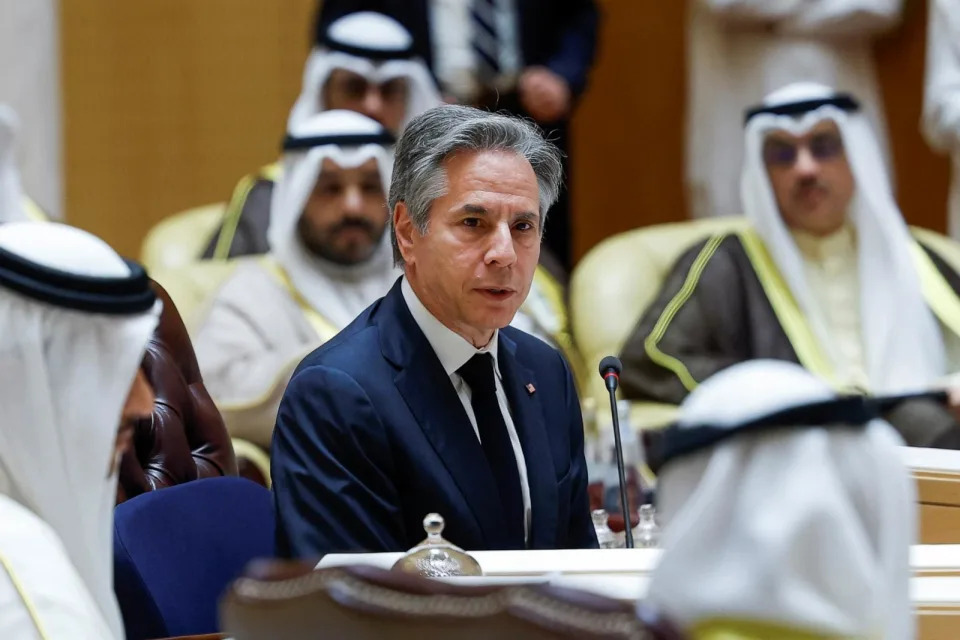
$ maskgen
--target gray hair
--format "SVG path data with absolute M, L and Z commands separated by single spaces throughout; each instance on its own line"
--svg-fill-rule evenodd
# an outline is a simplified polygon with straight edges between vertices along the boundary
M 531 121 L 500 113 L 491 113 L 467 106 L 445 105 L 430 109 L 414 118 L 405 129 L 396 146 L 389 200 L 391 213 L 399 202 L 405 203 L 414 226 L 421 235 L 427 232 L 430 208 L 435 200 L 445 195 L 448 185 L 443 162 L 458 151 L 511 151 L 529 161 L 538 181 L 541 234 L 544 228 L 548 209 L 557 201 L 562 178 L 561 151 L 545 138 L 539 128 Z M 395 264 L 402 265 L 404 261 L 400 252 L 391 215 L 391 237 Z

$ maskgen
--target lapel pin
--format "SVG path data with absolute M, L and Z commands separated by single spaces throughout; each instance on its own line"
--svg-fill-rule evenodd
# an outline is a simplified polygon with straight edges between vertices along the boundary
M 531 383 L 527 383 L 526 385 L 526 389 L 529 395 L 533 395 L 536 390 L 533 384 Z

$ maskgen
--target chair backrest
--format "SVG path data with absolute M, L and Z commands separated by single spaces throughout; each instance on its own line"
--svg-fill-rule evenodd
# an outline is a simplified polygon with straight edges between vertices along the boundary
M 153 287 L 164 305 L 158 326 L 147 345 L 141 367 L 156 396 L 152 417 L 136 425 L 132 447 L 121 462 L 118 502 L 145 492 L 202 478 L 237 475 L 237 464 L 229 436 L 221 416 L 203 383 L 192 344 L 176 307 L 163 288 L 154 282 Z
M 224 630 L 236 640 L 291 640 L 305 637 L 322 628 L 324 637 L 364 640 L 369 639 L 414 640 L 451 635 L 459 640 L 498 638 L 518 638 L 544 640 L 561 638 L 679 640 L 683 637 L 664 617 L 647 608 L 638 617 L 633 606 L 584 592 L 545 586 L 458 586 L 367 566 L 301 571 L 274 571 L 272 575 L 242 578 L 233 584 L 221 603 L 221 621 Z
M 148 271 L 176 269 L 200 258 L 222 220 L 226 204 L 222 202 L 193 208 L 167 217 L 149 230 L 142 244 L 140 260 Z
M 572 274 L 570 290 L 571 314 L 573 332 L 589 373 L 589 385 L 584 396 L 593 398 L 599 409 L 609 416 L 607 393 L 600 377 L 593 374 L 599 361 L 606 355 L 619 353 L 642 315 L 654 299 L 674 264 L 686 250 L 713 234 L 738 230 L 749 225 L 744 217 L 721 217 L 649 226 L 612 236 L 594 247 L 580 262 Z M 912 235 L 932 249 L 954 269 L 960 272 L 960 244 L 950 238 L 926 229 L 911 228 Z M 670 406 L 642 403 L 643 407 L 634 406 L 631 412 L 634 424 L 652 427 L 659 426 L 674 414 Z
M 128 640 L 218 632 L 217 603 L 222 593 L 252 559 L 274 556 L 274 520 L 271 495 L 267 489 L 244 479 L 224 477 L 204 479 L 141 495 L 117 506 L 115 511 L 114 544 L 115 590 L 123 616 Z
M 651 304 L 676 260 L 689 248 L 713 234 L 738 229 L 746 225 L 745 219 L 738 217 L 723 217 L 657 225 L 640 228 L 612 236 L 596 246 L 581 259 L 571 277 L 570 302 L 573 333 L 584 359 L 590 385 L 585 395 L 595 398 L 600 408 L 607 402 L 605 388 L 595 368 L 604 356 L 618 354 L 646 308 Z
M 249 258 L 226 260 L 198 260 L 174 269 L 156 269 L 150 272 L 151 277 L 163 286 L 177 306 L 189 333 L 193 336 L 206 316 L 214 296 L 232 273 L 240 262 Z

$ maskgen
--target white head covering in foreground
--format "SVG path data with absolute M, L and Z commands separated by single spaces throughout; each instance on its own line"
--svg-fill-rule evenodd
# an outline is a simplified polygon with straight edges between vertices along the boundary
M 740 186 L 745 213 L 765 243 L 773 259 L 828 356 L 839 357 L 805 279 L 801 254 L 781 217 L 763 159 L 764 138 L 774 129 L 800 136 L 825 119 L 836 122 L 857 187 L 847 215 L 856 232 L 860 283 L 860 313 L 866 366 L 872 393 L 891 393 L 926 388 L 946 373 L 943 341 L 939 328 L 923 297 L 920 280 L 911 253 L 912 238 L 895 201 L 876 139 L 855 101 L 822 85 L 798 82 L 771 94 L 746 122 L 745 162 Z
M 13 109 L 4 104 L 0 104 L 0 223 L 28 219 L 23 206 L 23 199 L 18 171 L 16 166 L 14 145 L 16 132 L 18 125 L 18 119 Z
M 42 624 L 54 627 L 65 612 L 57 607 L 58 594 L 72 603 L 66 614 L 82 616 L 90 599 L 75 590 L 70 578 L 79 575 L 110 632 L 110 637 L 123 638 L 123 627 L 113 591 L 112 534 L 117 475 L 108 475 L 124 402 L 134 380 L 148 339 L 157 324 L 160 306 L 141 267 L 120 258 L 106 243 L 86 232 L 62 224 L 38 222 L 12 222 L 0 226 L 0 378 L 0 404 L 3 414 L 0 438 L 0 554 L 7 553 L 8 571 L 19 575 Z M 16 540 L 18 523 L 38 530 L 33 515 L 40 521 L 34 554 L 21 554 L 23 536 Z M 59 537 L 76 575 L 42 545 Z M 0 610 L 0 629 L 10 622 L 3 617 L 23 615 L 22 607 Z M 89 637 L 76 628 L 70 637 Z
M 648 597 L 690 630 L 713 620 L 714 628 L 749 629 L 751 624 L 768 624 L 831 637 L 897 640 L 914 638 L 909 596 L 909 549 L 915 537 L 914 488 L 896 447 L 903 443 L 889 424 L 874 417 L 876 409 L 861 397 L 838 398 L 826 384 L 797 364 L 759 359 L 730 367 L 702 383 L 682 404 L 678 422 L 664 433 L 664 465 L 658 479 L 658 508 L 664 524 L 663 553 L 649 585 Z M 712 637 L 702 625 L 696 638 Z M 722 638 L 754 638 L 748 632 Z
M 345 326 L 370 304 L 385 294 L 401 272 L 394 265 L 389 235 L 385 232 L 371 258 L 361 264 L 347 265 L 335 264 L 314 254 L 306 248 L 299 234 L 297 225 L 321 172 L 323 161 L 328 158 L 343 168 L 355 168 L 375 158 L 382 180 L 384 194 L 388 193 L 393 162 L 392 137 L 380 123 L 358 113 L 342 110 L 332 110 L 314 116 L 292 128 L 284 144 L 283 171 L 273 191 L 268 239 L 273 256 L 288 274 L 293 284 L 310 305 L 338 327 Z
M 381 84 L 396 78 L 406 78 L 408 82 L 408 101 L 403 127 L 415 116 L 442 103 L 438 89 L 425 63 L 413 54 L 413 38 L 399 22 L 385 15 L 368 11 L 347 14 L 331 23 L 309 55 L 305 68 L 302 91 L 291 112 L 288 122 L 288 129 L 292 129 L 308 118 L 326 109 L 323 100 L 323 88 L 331 72 L 339 67 L 365 77 L 371 83 Z

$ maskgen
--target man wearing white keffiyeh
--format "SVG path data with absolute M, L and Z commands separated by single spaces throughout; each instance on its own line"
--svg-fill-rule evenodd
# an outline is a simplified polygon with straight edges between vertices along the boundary
M 18 122 L 15 112 L 8 106 L 0 103 L 0 222 L 5 222 L 29 219 L 24 205 L 19 176 L 15 162 L 14 151 L 14 140 Z
M 855 99 L 820 85 L 800 83 L 780 89 L 747 114 L 741 192 L 746 220 L 735 230 L 710 237 L 682 255 L 624 349 L 623 388 L 628 397 L 677 404 L 702 380 L 733 363 L 760 357 L 796 361 L 837 388 L 872 393 L 898 393 L 942 384 L 948 374 L 960 371 L 960 277 L 930 246 L 918 242 L 905 224 L 893 196 L 877 142 Z M 925 401 L 903 403 L 889 418 L 910 445 L 960 448 L 960 427 L 941 405 Z
M 153 411 L 153 393 L 139 369 L 146 345 L 157 324 L 161 307 L 142 268 L 118 256 L 106 243 L 84 231 L 56 223 L 20 221 L 0 224 L 0 363 L 0 407 L 4 408 L 0 439 L 0 638 L 74 638 L 86 640 L 124 638 L 121 614 L 113 591 L 112 536 L 119 460 L 137 422 Z
M 664 529 L 661 556 L 649 585 L 647 598 L 673 616 L 694 640 L 909 640 L 915 636 L 909 596 L 909 550 L 916 537 L 915 489 L 897 447 L 903 443 L 889 424 L 877 418 L 874 402 L 858 397 L 841 397 L 822 381 L 794 363 L 760 360 L 736 365 L 703 382 L 683 403 L 676 423 L 663 432 L 658 489 L 658 509 Z
M 330 110 L 348 110 L 360 113 L 379 122 L 396 137 L 413 117 L 441 103 L 439 91 L 425 63 L 414 53 L 412 37 L 403 26 L 391 17 L 370 11 L 363 11 L 344 16 L 330 24 L 319 36 L 306 62 L 301 93 L 292 108 L 287 123 L 287 131 L 292 132 L 318 113 Z M 212 239 L 203 257 L 223 258 L 264 253 L 269 249 L 266 234 L 271 214 L 271 193 L 282 169 L 281 163 L 272 163 L 240 180 L 229 202 L 222 226 Z
M 386 197 L 393 160 L 393 137 L 380 123 L 352 111 L 334 110 L 317 114 L 294 127 L 286 140 L 283 171 L 272 193 L 272 215 L 268 234 L 271 250 L 265 255 L 237 259 L 238 266 L 214 297 L 195 341 L 197 356 L 206 384 L 224 417 L 230 434 L 269 448 L 277 407 L 291 372 L 303 356 L 332 337 L 366 307 L 385 294 L 401 272 L 394 266 L 387 231 Z

